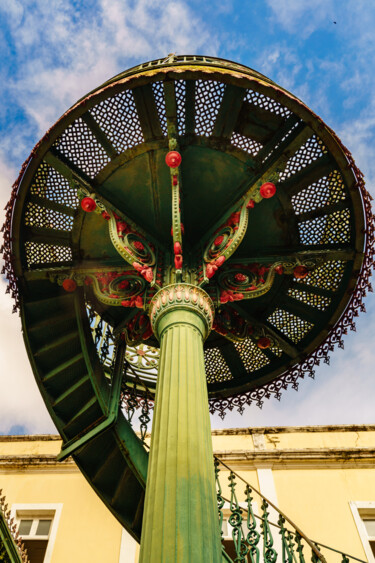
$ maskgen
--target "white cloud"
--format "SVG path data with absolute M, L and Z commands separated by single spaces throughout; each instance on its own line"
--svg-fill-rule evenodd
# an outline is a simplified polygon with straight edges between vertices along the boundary
M 14 99 L 37 126 L 39 136 L 71 105 L 84 94 L 119 72 L 144 60 L 166 56 L 170 52 L 184 53 L 203 50 L 215 54 L 218 47 L 218 39 L 210 34 L 205 23 L 193 13 L 185 1 L 140 0 L 135 4 L 129 0 L 99 0 L 97 9 L 81 18 L 72 4 L 58 0 L 46 3 L 42 0 L 25 3 L 22 18 L 18 9 L 9 9 L 7 13 L 18 59 L 18 68 L 9 88 Z
M 265 0 L 272 11 L 273 20 L 277 21 L 285 29 L 290 33 L 297 32 L 304 38 L 308 37 L 311 33 L 315 31 L 317 27 L 327 24 L 332 24 L 334 17 L 334 4 L 333 0 L 315 0 L 313 3 L 308 0 Z

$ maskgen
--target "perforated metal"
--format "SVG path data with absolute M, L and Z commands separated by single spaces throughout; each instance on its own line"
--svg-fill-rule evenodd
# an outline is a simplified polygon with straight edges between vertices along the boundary
M 43 264 L 64 262 L 70 262 L 72 259 L 72 253 L 70 247 L 67 247 L 27 241 L 25 244 L 27 266 L 38 264 Z
M 327 151 L 322 142 L 317 136 L 313 135 L 305 144 L 300 147 L 292 157 L 288 160 L 284 171 L 279 175 L 279 180 L 282 181 L 298 172 L 322 156 Z
M 208 383 L 215 383 L 229 380 L 234 378 L 233 377 L 230 370 L 221 352 L 218 348 L 212 348 L 206 350 L 204 354 L 205 370 Z
M 167 123 L 165 103 L 163 83 L 159 81 L 159 82 L 152 82 L 152 88 L 157 109 L 160 123 L 164 136 L 167 136 Z
M 293 113 L 284 106 L 278 102 L 264 95 L 259 93 L 252 90 L 247 90 L 245 100 L 249 102 L 266 110 L 286 118 Z
M 299 223 L 298 226 L 301 244 L 315 244 L 342 243 L 349 242 L 350 241 L 350 212 L 348 209 L 344 209 L 323 217 L 319 217 Z
M 338 289 L 344 273 L 346 262 L 338 260 L 336 261 L 328 261 L 311 271 L 306 278 L 298 280 L 294 277 L 294 281 L 298 283 L 302 283 L 313 286 L 317 288 L 325 289 L 334 291 Z
M 110 160 L 104 149 L 97 140 L 82 118 L 78 118 L 76 121 L 69 125 L 62 135 L 58 138 L 54 146 L 67 158 L 81 170 L 86 173 L 89 177 L 94 178 L 97 174 Z
M 247 371 L 253 372 L 261 368 L 270 363 L 270 361 L 267 357 L 249 337 L 245 341 L 233 343 Z
M 327 309 L 331 302 L 331 298 L 324 296 L 306 292 L 307 291 L 301 291 L 294 288 L 289 288 L 288 293 L 289 296 L 300 301 L 318 309 L 323 311 Z
M 67 231 L 71 231 L 73 224 L 73 217 L 67 215 L 56 211 L 53 211 L 42 206 L 37 205 L 34 203 L 29 202 L 26 207 L 25 220 L 25 226 L 35 226 Z
M 344 183 L 341 174 L 335 170 L 327 176 L 323 177 L 298 193 L 291 198 L 292 203 L 294 210 L 297 215 L 306 212 L 312 211 L 340 201 L 344 200 L 346 196 Z
M 197 135 L 211 136 L 215 122 L 222 100 L 225 88 L 224 84 L 214 81 L 206 80 L 208 81 L 198 80 L 196 82 L 195 95 L 195 131 Z
M 291 134 L 295 128 L 299 125 L 299 121 L 295 121 L 290 127 L 283 137 L 276 143 L 262 159 L 262 163 L 265 163 L 279 148 L 286 140 Z
M 79 202 L 76 190 L 72 189 L 66 179 L 53 168 L 49 166 L 46 162 L 42 161 L 34 178 L 30 189 L 30 193 L 65 205 L 73 208 L 77 207 Z
M 144 138 L 141 126 L 133 95 L 131 91 L 127 90 L 103 101 L 96 106 L 90 111 L 93 116 L 119 154 L 120 153 L 141 143 L 144 142 Z
M 186 107 L 186 82 L 182 80 L 176 80 L 175 83 L 175 91 L 177 107 L 178 132 L 180 136 L 185 134 Z
M 278 308 L 268 317 L 267 321 L 284 334 L 292 341 L 296 343 L 306 336 L 313 326 L 313 324 L 283 309 Z
M 270 347 L 269 350 L 271 352 L 276 356 L 279 357 L 281 357 L 283 353 L 283 350 L 277 345 Z
M 233 133 L 231 139 L 231 143 L 235 146 L 254 156 L 262 149 L 263 145 L 260 143 L 254 140 L 244 136 L 238 133 Z

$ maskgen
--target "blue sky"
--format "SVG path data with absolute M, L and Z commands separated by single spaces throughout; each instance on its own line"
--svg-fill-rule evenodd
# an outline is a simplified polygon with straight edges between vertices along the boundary
M 165 56 L 169 53 L 213 55 L 238 61 L 265 74 L 298 96 L 333 128 L 352 152 L 366 179 L 368 190 L 375 196 L 374 126 L 375 122 L 375 4 L 369 0 L 268 0 L 207 2 L 175 0 L 100 0 L 88 2 L 69 0 L 3 0 L 0 4 L 0 209 L 4 207 L 17 172 L 37 141 L 65 110 L 84 94 L 120 71 L 143 61 Z M 366 301 L 367 313 L 358 319 L 356 333 L 350 333 L 345 340 L 345 351 L 338 350 L 331 356 L 331 365 L 317 368 L 315 380 L 302 380 L 298 393 L 291 389 L 284 393 L 280 403 L 274 399 L 266 402 L 262 410 L 254 406 L 247 409 L 243 416 L 232 413 L 223 421 L 213 418 L 213 427 L 353 423 L 374 423 L 375 363 L 373 332 L 375 324 L 375 300 L 371 294 Z M 19 317 L 10 314 L 12 304 L 2 279 L 0 286 L 1 323 L 0 328 L 0 432 L 53 433 L 54 428 L 37 390 L 23 347 Z

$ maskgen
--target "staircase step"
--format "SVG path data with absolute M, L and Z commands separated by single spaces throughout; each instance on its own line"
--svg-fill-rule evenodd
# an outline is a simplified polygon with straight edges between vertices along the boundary
M 113 495 L 111 499 L 111 505 L 116 506 L 121 498 L 125 491 L 129 492 L 129 485 L 130 481 L 134 478 L 133 473 L 127 465 L 121 477 L 118 482 L 117 486 Z
M 142 491 L 138 500 L 138 504 L 137 508 L 132 525 L 132 529 L 140 538 L 141 534 L 142 524 L 144 508 L 145 495 L 145 491 Z
M 51 290 L 53 290 L 53 295 L 49 295 L 43 299 L 39 299 L 31 301 L 25 303 L 25 308 L 26 312 L 32 315 L 36 315 L 36 318 L 51 317 L 59 310 L 63 311 L 70 307 L 72 307 L 73 303 L 73 299 L 72 294 L 66 293 L 56 294 L 56 289 L 51 283 Z
M 79 334 L 77 330 L 63 335 L 56 339 L 52 340 L 37 350 L 34 354 L 36 357 L 40 357 L 42 355 L 62 346 L 65 346 L 77 338 L 79 338 Z
M 65 418 L 64 411 L 73 412 L 80 408 L 84 399 L 95 394 L 94 393 L 89 376 L 85 375 L 73 385 L 65 390 L 66 391 L 59 395 L 52 405 L 57 414 L 63 419 Z
M 42 379 L 43 383 L 47 383 L 59 376 L 64 375 L 67 371 L 71 372 L 75 367 L 75 366 L 81 362 L 84 362 L 84 357 L 82 353 L 78 353 L 48 372 L 46 374 Z
M 75 437 L 81 433 L 90 426 L 103 417 L 103 414 L 97 401 L 96 397 L 92 397 L 85 403 L 79 411 L 75 413 L 68 423 L 64 426 L 63 431 L 70 440 Z

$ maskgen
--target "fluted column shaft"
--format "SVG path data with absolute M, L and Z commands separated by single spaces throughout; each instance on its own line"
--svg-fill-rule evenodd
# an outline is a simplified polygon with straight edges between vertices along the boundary
M 214 475 L 213 456 L 203 352 L 203 342 L 208 333 L 207 319 L 201 311 L 189 306 L 183 298 L 180 304 L 174 300 L 172 306 L 169 301 L 154 325 L 154 330 L 159 337 L 161 350 L 153 425 L 141 543 L 140 563 L 147 563 L 194 563 L 204 562 L 217 563 L 221 560 L 221 549 Z M 187 284 L 182 284 L 182 295 L 194 294 Z

